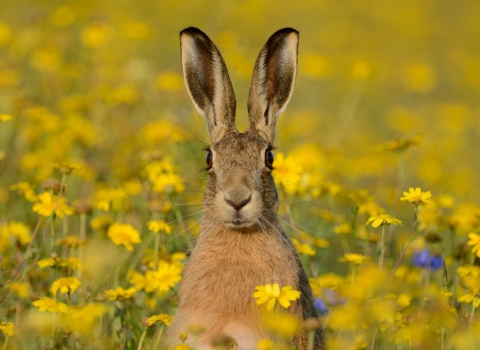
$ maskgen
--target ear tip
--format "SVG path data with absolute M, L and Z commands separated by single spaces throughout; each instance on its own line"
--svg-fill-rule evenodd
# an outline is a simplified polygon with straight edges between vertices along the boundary
M 292 34 L 294 34 L 297 38 L 299 35 L 299 31 L 296 30 L 296 29 L 289 27 L 285 27 L 287 28 L 283 28 L 274 33 L 273 35 L 277 35 L 288 36 Z
M 180 32 L 180 37 L 187 36 L 195 37 L 196 36 L 201 36 L 203 37 L 207 35 L 199 29 L 195 27 L 187 27 Z

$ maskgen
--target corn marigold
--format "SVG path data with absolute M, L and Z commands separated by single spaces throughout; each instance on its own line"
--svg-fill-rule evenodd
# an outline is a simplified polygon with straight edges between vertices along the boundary
M 471 233 L 468 235 L 469 241 L 466 243 L 470 246 L 472 246 L 472 253 L 477 255 L 477 257 L 480 257 L 480 235 L 473 233 Z
M 403 192 L 404 197 L 399 198 L 402 201 L 407 201 L 412 203 L 416 206 L 420 205 L 422 203 L 427 203 L 431 201 L 429 198 L 431 197 L 431 193 L 430 191 L 424 192 L 421 191 L 421 188 L 417 187 L 416 189 L 410 187 L 408 192 Z
M 10 186 L 10 190 L 15 191 L 19 194 L 25 197 L 26 200 L 30 202 L 37 202 L 38 198 L 34 190 L 31 185 L 27 182 L 20 182 Z
M 167 326 L 170 326 L 173 316 L 166 314 L 157 314 L 159 315 L 154 315 L 148 318 L 147 319 L 146 321 L 149 327 L 156 323 L 156 322 L 161 323 Z
M 341 262 L 345 262 L 350 264 L 351 265 L 360 265 L 366 263 L 369 259 L 369 257 L 364 255 L 353 253 L 346 253 L 338 260 Z
M 63 246 L 69 248 L 75 248 L 80 247 L 85 245 L 85 241 L 78 237 L 79 236 L 69 235 L 62 239 L 55 240 L 55 244 L 58 246 Z
M 260 339 L 257 343 L 257 348 L 260 350 L 269 350 L 273 349 L 275 344 L 274 343 L 272 340 L 264 338 L 265 339 Z
M 56 259 L 55 259 L 52 257 L 47 257 L 49 258 L 45 258 L 38 261 L 37 264 L 40 268 L 51 267 L 52 267 L 56 265 Z
M 112 301 L 119 300 L 123 300 L 131 298 L 136 294 L 137 290 L 134 288 L 123 289 L 122 287 L 117 287 L 116 289 L 112 289 L 105 291 L 105 295 L 107 296 L 107 299 Z
M 194 350 L 186 344 L 180 344 L 175 346 L 175 350 Z
M 152 220 L 147 223 L 147 226 L 149 230 L 155 233 L 163 232 L 167 234 L 170 234 L 172 231 L 171 227 L 164 221 L 162 220 Z
M 6 122 L 14 119 L 13 118 L 10 114 L 0 114 L 0 121 L 2 122 Z
M 160 261 L 157 271 L 147 271 L 146 276 L 148 285 L 145 288 L 147 292 L 157 289 L 160 293 L 169 291 L 171 289 L 181 280 L 181 274 L 183 267 L 181 264 L 177 263 L 170 264 L 170 263 L 164 261 Z
M 0 324 L 0 332 L 1 330 L 3 334 L 7 336 L 13 336 L 14 334 L 14 326 L 12 322 L 7 322 L 1 321 Z
M 54 214 L 62 219 L 66 215 L 68 216 L 73 214 L 73 209 L 65 203 L 65 197 L 58 198 L 49 192 L 44 192 L 38 196 L 39 201 L 33 205 L 33 211 L 37 213 L 42 216 L 49 217 Z
M 77 278 L 73 277 L 68 277 L 64 278 L 60 278 L 53 282 L 53 283 L 50 289 L 53 295 L 56 295 L 58 291 L 63 294 L 72 294 L 80 287 L 82 283 Z
M 38 308 L 40 312 L 49 311 L 47 312 L 61 313 L 65 313 L 69 310 L 68 309 L 67 305 L 64 303 L 60 303 L 53 299 L 46 297 L 45 297 L 33 302 L 32 304 Z
M 294 244 L 299 254 L 301 254 L 309 256 L 314 256 L 316 252 L 314 251 L 310 245 L 301 243 L 296 239 L 292 239 L 292 241 Z
M 271 311 L 275 306 L 277 302 L 286 309 L 290 307 L 292 301 L 297 300 L 300 296 L 300 292 L 294 289 L 290 286 L 285 286 L 280 289 L 279 285 L 275 283 L 256 287 L 256 292 L 252 295 L 256 299 L 256 304 L 259 305 L 267 303 L 266 307 L 268 311 Z
M 402 225 L 402 221 L 398 219 L 394 218 L 387 214 L 381 214 L 377 216 L 370 217 L 365 225 L 366 226 L 370 224 L 374 228 L 378 227 L 382 225 L 388 225 L 393 224 L 397 226 Z
M 115 223 L 109 227 L 107 235 L 108 235 L 115 245 L 123 245 L 129 251 L 133 251 L 133 244 L 137 244 L 141 243 L 140 234 L 132 225 L 128 224 L 123 224 Z
M 8 284 L 8 288 L 13 292 L 19 296 L 21 298 L 27 298 L 30 296 L 31 292 L 31 287 L 29 283 L 25 282 L 13 282 Z

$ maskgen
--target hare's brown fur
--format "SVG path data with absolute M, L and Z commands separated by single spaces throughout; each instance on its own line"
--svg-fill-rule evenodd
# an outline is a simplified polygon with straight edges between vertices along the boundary
M 211 148 L 213 162 L 205 194 L 201 232 L 196 246 L 186 266 L 179 292 L 179 309 L 167 334 L 169 346 L 177 343 L 178 332 L 190 331 L 188 342 L 197 349 L 209 349 L 212 338 L 219 334 L 231 337 L 238 343 L 238 349 L 254 350 L 259 339 L 268 337 L 268 332 L 263 326 L 253 295 L 256 286 L 277 283 L 281 286 L 290 285 L 301 292 L 301 298 L 293 303 L 288 311 L 301 320 L 316 316 L 310 287 L 294 246 L 282 230 L 277 217 L 278 199 L 270 168 L 265 165 L 265 155 L 269 150 L 274 137 L 276 120 L 287 104 L 292 92 L 296 73 L 296 48 L 298 41 L 298 33 L 291 29 L 284 29 L 274 34 L 262 50 L 256 63 L 249 101 L 250 126 L 243 134 L 237 131 L 234 124 L 235 99 L 226 68 L 218 50 L 205 34 L 194 28 L 189 28 L 182 32 L 182 60 L 187 87 L 194 103 L 201 114 L 205 117 L 212 141 Z M 307 343 L 306 333 L 302 332 L 292 341 L 301 349 L 306 349 Z M 323 334 L 317 331 L 315 338 L 315 349 L 324 349 Z M 191 326 L 203 326 L 205 331 L 197 338 L 191 331 Z

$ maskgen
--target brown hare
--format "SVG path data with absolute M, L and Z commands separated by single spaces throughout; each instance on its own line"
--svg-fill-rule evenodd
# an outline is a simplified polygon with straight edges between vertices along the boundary
M 299 35 L 296 30 L 289 28 L 281 29 L 270 37 L 258 56 L 254 69 L 248 102 L 250 126 L 242 134 L 236 129 L 235 122 L 236 101 L 225 63 L 219 51 L 206 34 L 195 28 L 187 28 L 180 33 L 182 66 L 187 89 L 196 108 L 206 121 L 211 141 L 207 157 L 209 177 L 204 198 L 204 211 L 199 239 L 186 266 L 179 292 L 179 309 L 167 334 L 165 347 L 179 343 L 178 332 L 188 332 L 192 325 L 201 325 L 204 330 L 199 337 L 190 332 L 186 343 L 195 349 L 212 349 L 211 340 L 220 334 L 234 339 L 239 350 L 256 350 L 258 341 L 269 336 L 259 317 L 261 307 L 257 306 L 253 297 L 256 286 L 277 283 L 281 286 L 289 285 L 301 292 L 300 299 L 294 301 L 288 311 L 302 320 L 316 316 L 311 290 L 294 245 L 282 230 L 277 216 L 278 198 L 272 175 L 273 155 L 271 151 L 278 117 L 285 109 L 292 95 L 297 71 L 297 51 Z M 307 335 L 304 331 L 291 340 L 300 349 L 307 349 Z M 316 331 L 314 349 L 324 349 L 323 332 Z

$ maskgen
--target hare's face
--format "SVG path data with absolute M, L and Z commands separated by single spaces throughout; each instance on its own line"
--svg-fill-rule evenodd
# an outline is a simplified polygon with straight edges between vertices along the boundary
M 278 117 L 285 110 L 293 91 L 297 69 L 298 32 L 291 28 L 284 28 L 273 34 L 262 48 L 255 64 L 248 101 L 248 108 L 250 124 L 245 133 L 238 133 L 235 123 L 236 100 L 225 63 L 218 49 L 205 34 L 196 28 L 187 28 L 181 32 L 182 63 L 184 77 L 188 91 L 196 108 L 205 119 L 212 144 L 210 148 L 212 161 L 205 199 L 206 210 L 211 211 L 212 217 L 228 227 L 242 229 L 262 224 L 261 219 L 277 213 L 277 196 L 271 172 L 265 158 L 273 141 Z M 270 224 L 269 220 L 265 220 L 266 225 Z
M 271 147 L 256 133 L 248 131 L 242 134 L 236 133 L 228 134 L 220 141 L 210 147 L 212 159 L 209 171 L 210 178 L 206 193 L 206 206 L 214 211 L 215 217 L 227 227 L 241 229 L 250 227 L 261 223 L 262 216 L 268 216 L 269 213 L 276 212 L 277 206 L 277 200 L 271 172 L 270 160 L 265 158 Z

